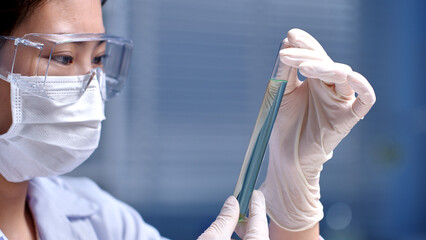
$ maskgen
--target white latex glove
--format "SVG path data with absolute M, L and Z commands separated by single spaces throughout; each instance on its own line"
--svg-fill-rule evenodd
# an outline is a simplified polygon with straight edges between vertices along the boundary
M 332 61 L 318 42 L 309 34 L 299 29 L 293 29 L 288 32 L 287 37 L 284 41 L 284 48 L 280 52 L 281 63 L 288 66 L 280 65 L 280 74 L 286 74 L 290 70 L 290 76 L 269 143 L 270 151 L 270 160 L 266 179 L 261 188 L 266 200 L 267 211 L 272 220 L 281 227 L 290 231 L 301 231 L 311 228 L 323 218 L 323 208 L 320 199 L 319 179 L 323 164 L 332 157 L 333 150 L 344 137 L 349 133 L 351 129 L 370 109 L 376 100 L 374 92 L 371 86 L 363 76 L 353 71 L 349 66 Z M 297 77 L 297 68 L 307 79 L 302 83 Z M 356 99 L 354 92 L 359 95 Z
M 225 202 L 218 217 L 202 235 L 198 237 L 198 240 L 230 240 L 235 228 L 238 235 L 244 240 L 269 240 L 269 235 L 268 226 L 265 209 L 265 200 L 263 194 L 259 191 L 254 191 L 252 197 L 249 209 L 249 215 L 250 217 L 243 222 L 237 225 L 239 216 L 239 204 L 235 197 L 231 196 Z

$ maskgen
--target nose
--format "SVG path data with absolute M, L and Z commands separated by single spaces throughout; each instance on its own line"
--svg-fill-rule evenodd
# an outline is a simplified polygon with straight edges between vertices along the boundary
M 92 64 L 90 56 L 86 56 L 88 57 L 84 57 L 79 63 L 78 70 L 79 73 L 77 74 L 80 75 L 90 74 L 92 69 Z

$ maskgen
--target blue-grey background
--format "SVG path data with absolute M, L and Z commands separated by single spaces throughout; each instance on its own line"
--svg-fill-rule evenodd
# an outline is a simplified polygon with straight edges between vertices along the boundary
M 288 30 L 295 27 L 304 29 L 316 37 L 335 61 L 346 63 L 369 79 L 377 94 L 377 102 L 371 111 L 338 146 L 333 157 L 324 167 L 321 178 L 321 193 L 326 217 L 321 222 L 321 234 L 327 239 L 426 239 L 426 149 L 425 46 L 425 1 L 421 0 L 262 0 L 109 0 L 103 9 L 107 31 L 133 39 L 135 44 L 132 64 L 126 89 L 119 97 L 109 102 L 100 147 L 88 161 L 71 174 L 77 176 L 89 176 L 113 195 L 135 207 L 147 222 L 155 226 L 164 236 L 174 239 L 195 239 L 216 217 L 224 200 L 232 194 L 251 133 L 280 42 Z

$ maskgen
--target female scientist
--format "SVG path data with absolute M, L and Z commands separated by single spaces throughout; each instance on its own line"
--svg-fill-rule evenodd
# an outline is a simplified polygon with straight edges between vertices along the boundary
M 145 223 L 134 209 L 109 195 L 88 179 L 56 176 L 71 171 L 88 158 L 97 147 L 100 135 L 101 123 L 104 119 L 104 102 L 115 95 L 123 86 L 128 67 L 132 43 L 122 38 L 105 35 L 100 0 L 10 0 L 1 2 L 0 19 L 0 228 L 0 239 L 40 239 L 44 240 L 73 239 L 162 239 L 157 230 Z M 302 30 L 294 29 L 289 31 L 280 54 L 281 62 L 291 68 L 289 81 L 270 141 L 270 162 L 266 179 L 260 190 L 254 192 L 250 207 L 250 217 L 246 222 L 238 224 L 239 206 L 234 196 L 227 199 L 217 219 L 199 238 L 204 240 L 217 239 L 229 239 L 234 230 L 244 239 L 319 239 L 319 222 L 324 215 L 320 200 L 319 178 L 323 163 L 332 157 L 333 150 L 352 128 L 369 110 L 375 101 L 374 91 L 365 78 L 346 65 L 333 62 L 315 39 Z M 308 78 L 303 83 L 297 79 L 297 69 Z M 272 219 L 268 229 L 265 211 Z

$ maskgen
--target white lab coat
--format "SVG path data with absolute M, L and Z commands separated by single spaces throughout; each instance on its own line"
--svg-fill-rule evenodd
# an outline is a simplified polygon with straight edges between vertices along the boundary
M 69 240 L 84 239 L 93 240 L 97 239 L 106 240 L 162 240 L 167 238 L 161 237 L 158 231 L 150 225 L 144 222 L 140 214 L 128 205 L 118 200 L 100 188 L 91 180 L 87 178 L 57 177 L 51 177 L 49 178 L 37 178 L 30 180 L 27 199 L 35 221 L 39 235 L 42 240 Z

